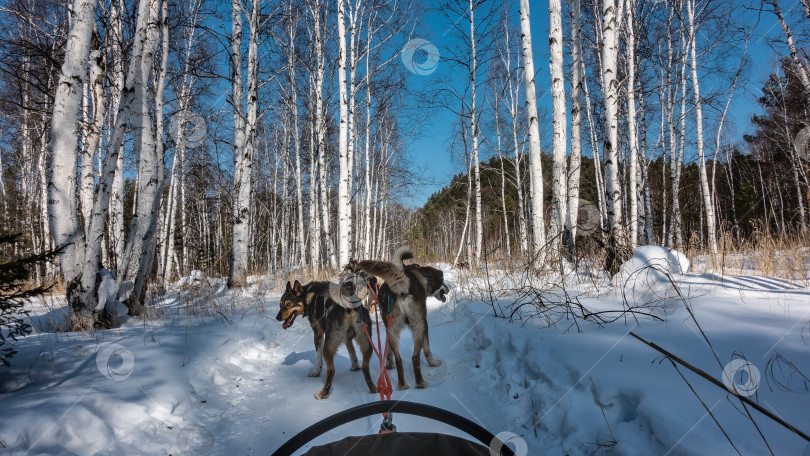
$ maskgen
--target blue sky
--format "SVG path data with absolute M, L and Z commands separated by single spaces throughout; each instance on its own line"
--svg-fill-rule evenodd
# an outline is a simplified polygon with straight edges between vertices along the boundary
M 425 169 L 423 176 L 429 183 L 417 186 L 414 195 L 405 203 L 413 207 L 421 207 L 429 196 L 447 184 L 452 176 L 462 171 L 461 166 L 451 159 L 449 139 L 456 118 L 447 110 L 432 113 L 430 125 L 421 126 L 414 141 L 409 146 L 409 156 L 414 160 L 413 166 L 418 169 Z M 748 130 L 751 116 L 757 112 L 756 98 L 763 82 L 776 66 L 775 55 L 767 39 L 781 38 L 782 31 L 772 14 L 763 15 L 749 42 L 749 52 L 750 60 L 745 83 L 736 90 L 725 126 L 738 139 Z M 548 5 L 547 1 L 535 1 L 530 4 L 535 65 L 538 75 L 537 84 L 539 109 L 551 112 L 551 96 L 543 96 L 544 88 L 549 87 Z M 447 32 L 449 28 L 445 18 L 435 11 L 428 11 L 421 36 L 417 31 L 417 36 L 426 39 L 436 45 L 441 54 L 451 37 Z M 411 74 L 409 84 L 419 88 L 447 72 L 447 62 L 440 62 L 435 72 L 426 76 Z M 704 138 L 713 144 L 715 132 L 713 128 L 707 128 Z M 550 125 L 541 123 L 541 137 L 547 138 Z M 729 63 L 735 70 L 739 62 L 739 55 L 729 57 Z M 798 26 L 794 20 L 794 31 L 799 33 Z M 513 14 L 518 15 L 516 6 Z M 482 160 L 489 157 L 481 156 Z

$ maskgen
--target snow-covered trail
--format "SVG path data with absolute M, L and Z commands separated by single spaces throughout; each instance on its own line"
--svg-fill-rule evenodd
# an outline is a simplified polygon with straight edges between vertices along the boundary
M 252 310 L 221 317 L 175 317 L 153 326 L 133 325 L 114 331 L 96 331 L 95 339 L 75 334 L 40 333 L 21 340 L 11 369 L 0 370 L 0 401 L 5 412 L 0 418 L 0 440 L 7 454 L 269 454 L 294 434 L 323 418 L 356 405 L 379 399 L 366 391 L 361 372 L 351 372 L 345 347 L 338 353 L 333 391 L 327 400 L 317 401 L 312 395 L 322 387 L 323 377 L 306 377 L 315 360 L 311 329 L 303 319 L 285 331 L 275 319 L 278 294 L 248 292 L 242 299 L 253 300 Z M 736 454 L 680 376 L 653 351 L 629 336 L 630 330 L 678 354 L 720 379 L 721 370 L 680 301 L 666 301 L 667 322 L 627 320 L 602 327 L 584 323 L 582 333 L 494 319 L 488 303 L 464 301 L 455 290 L 447 303 L 429 299 L 430 346 L 443 365 L 432 369 L 422 360 L 428 388 L 394 392 L 394 398 L 436 405 L 469 418 L 496 434 L 517 435 L 513 440 L 526 445 L 527 454 Z M 750 277 L 736 278 L 686 274 L 677 280 L 724 364 L 735 351 L 743 354 L 764 374 L 757 393 L 759 403 L 805 431 L 810 430 L 809 395 L 770 389 L 764 377 L 766 362 L 777 352 L 809 372 L 810 290 L 777 279 Z M 768 452 L 755 429 L 724 392 L 683 369 L 684 374 L 744 455 Z M 802 454 L 807 443 L 753 412 L 775 454 Z M 313 443 L 335 441 L 347 435 L 376 433 L 381 417 L 369 417 L 329 432 Z M 394 422 L 401 431 L 432 431 L 462 435 L 450 427 L 422 418 L 397 415 Z M 582 299 L 595 306 L 615 306 L 619 295 L 615 291 Z M 407 361 L 413 344 L 406 330 L 401 349 Z M 167 310 L 180 305 L 183 299 L 169 299 L 163 304 Z M 375 357 L 371 364 L 372 378 L 377 377 L 379 367 Z M 406 361 L 406 379 L 413 385 L 412 370 Z

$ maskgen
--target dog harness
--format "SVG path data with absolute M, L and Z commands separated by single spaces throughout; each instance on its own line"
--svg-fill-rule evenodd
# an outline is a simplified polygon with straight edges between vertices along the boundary
M 375 309 L 375 317 L 377 325 L 377 345 L 375 346 L 374 341 L 370 334 L 367 323 L 362 320 L 362 312 L 358 312 L 360 319 L 361 326 L 379 360 L 380 372 L 376 386 L 381 400 L 390 400 L 393 392 L 393 388 L 391 380 L 385 367 L 385 361 L 388 351 L 388 331 L 386 331 L 385 346 L 384 350 L 380 339 L 379 314 L 379 284 L 375 283 L 375 287 L 372 287 L 370 281 L 366 282 L 373 297 L 373 306 Z M 393 413 L 382 412 L 383 420 L 380 427 L 379 433 L 388 433 L 396 431 L 396 426 L 392 423 Z M 394 318 L 391 312 L 391 304 L 390 296 L 388 301 L 389 311 L 387 318 L 389 328 Z

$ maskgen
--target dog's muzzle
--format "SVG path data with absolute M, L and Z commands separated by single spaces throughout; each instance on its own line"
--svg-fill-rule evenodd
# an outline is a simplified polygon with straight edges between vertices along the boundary
M 298 314 L 298 311 L 293 311 L 285 320 L 282 316 L 281 310 L 277 315 L 276 318 L 277 321 L 283 321 L 282 328 L 286 330 L 287 329 L 292 325 L 294 321 Z
M 442 302 L 446 302 L 447 300 L 447 292 L 448 294 L 450 290 L 449 288 L 446 284 L 442 284 L 442 285 L 434 294 L 434 296 Z

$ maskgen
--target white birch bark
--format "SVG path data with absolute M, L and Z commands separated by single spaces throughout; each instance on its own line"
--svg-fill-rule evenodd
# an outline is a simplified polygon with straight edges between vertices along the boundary
M 125 71 L 121 46 L 123 35 L 122 11 L 123 9 L 122 0 L 111 2 L 110 9 L 110 31 L 107 38 L 111 51 L 113 73 L 110 97 L 112 101 L 111 111 L 112 116 L 111 123 L 117 127 L 122 94 L 125 82 Z M 124 180 L 123 175 L 123 152 L 120 145 L 116 153 L 117 158 L 112 187 L 111 203 L 112 207 L 108 223 L 108 236 L 113 249 L 113 261 L 110 265 L 118 270 L 125 249 L 123 207 Z M 107 156 L 110 152 L 109 143 L 113 135 L 108 139 Z M 103 172 L 99 180 L 103 179 Z
M 366 51 L 366 118 L 365 141 L 365 163 L 364 186 L 366 192 L 365 196 L 364 213 L 363 219 L 364 223 L 363 250 L 364 258 L 370 258 L 372 243 L 371 237 L 372 235 L 371 216 L 372 192 L 371 179 L 372 170 L 370 157 L 371 151 L 370 138 L 371 140 L 371 93 L 370 89 L 371 85 L 371 75 L 369 72 L 369 60 L 371 57 L 370 47 L 371 39 L 371 28 L 369 24 L 367 27 L 367 46 L 369 46 Z
M 521 150 L 518 132 L 518 123 L 519 111 L 518 107 L 519 91 L 520 84 L 515 81 L 515 77 L 520 77 L 520 54 L 516 54 L 516 67 L 514 71 L 515 76 L 513 77 L 512 56 L 512 43 L 510 39 L 510 30 L 508 21 L 504 21 L 504 39 L 506 51 L 504 58 L 504 67 L 508 72 L 508 107 L 511 120 L 511 126 L 513 145 L 516 189 L 517 197 L 517 207 L 520 236 L 519 236 L 522 256 L 527 256 L 529 252 L 528 230 L 526 217 L 521 166 L 522 157 L 520 151 Z
M 810 76 L 809 76 L 806 68 L 800 59 L 796 47 L 791 29 L 785 20 L 780 8 L 778 0 L 768 0 L 768 3 L 772 6 L 774 14 L 776 15 L 785 35 L 791 59 L 795 67 L 806 93 L 810 93 Z
M 673 150 L 671 173 L 672 211 L 670 227 L 671 236 L 672 240 L 671 247 L 676 248 L 680 248 L 682 244 L 681 218 L 680 203 L 680 181 L 682 172 L 683 160 L 685 149 L 686 127 L 686 95 L 687 89 L 686 66 L 687 64 L 686 53 L 690 45 L 684 37 L 683 23 L 680 27 L 681 55 L 680 84 L 681 95 L 680 96 L 680 105 L 678 141 L 677 149 Z M 674 138 L 670 140 L 674 145 Z
M 602 5 L 603 30 L 602 53 L 603 67 L 602 71 L 603 89 L 605 109 L 605 133 L 607 137 L 604 143 L 605 165 L 605 195 L 607 214 L 607 222 L 609 231 L 606 269 L 612 273 L 617 272 L 620 264 L 619 251 L 624 241 L 622 222 L 621 193 L 621 184 L 619 180 L 618 145 L 618 121 L 617 117 L 618 103 L 618 89 L 617 70 L 619 45 L 618 40 L 620 23 L 622 17 L 621 8 L 617 6 L 616 0 L 603 0 Z
M 538 262 L 542 264 L 541 252 L 546 242 L 545 232 L 543 182 L 538 117 L 535 86 L 535 74 L 533 59 L 530 21 L 529 0 L 520 0 L 520 14 L 523 62 L 524 60 L 524 74 L 526 89 L 526 106 L 528 125 L 530 171 L 531 181 L 532 219 L 532 234 L 533 254 Z
M 511 248 L 510 233 L 508 219 L 508 213 L 506 203 L 506 175 L 501 145 L 501 123 L 499 109 L 500 101 L 497 87 L 494 88 L 494 100 L 495 100 L 493 113 L 496 130 L 497 150 L 500 165 L 501 183 L 500 194 L 501 192 L 501 208 L 503 216 L 505 237 L 504 238 L 507 258 L 511 258 Z
M 135 282 L 135 302 L 142 303 L 145 295 L 147 283 L 157 248 L 160 207 L 165 182 L 164 115 L 164 93 L 168 69 L 169 47 L 168 0 L 160 0 L 161 6 L 160 32 L 162 37 L 160 66 L 155 89 L 155 122 L 154 171 L 157 177 L 157 183 L 148 222 L 148 228 L 138 276 Z
M 574 257 L 574 253 L 579 207 L 579 192 L 581 164 L 582 140 L 582 76 L 584 69 L 582 56 L 581 33 L 582 33 L 580 0 L 572 0 L 571 5 L 571 54 L 572 58 L 571 69 L 571 141 L 569 162 L 568 166 L 567 205 L 565 217 L 566 235 L 566 242 L 570 257 Z
M 700 88 L 697 70 L 696 47 L 696 29 L 694 15 L 694 0 L 687 0 L 687 12 L 689 21 L 691 69 L 692 85 L 696 114 L 697 142 L 699 174 L 700 183 L 705 213 L 706 227 L 708 235 L 709 248 L 712 253 L 717 253 L 718 249 L 716 237 L 715 218 L 712 200 L 712 193 L 710 189 L 705 161 L 703 133 L 703 125 L 702 102 L 700 98 Z
M 249 211 L 241 187 L 245 181 L 242 175 L 244 171 L 243 165 L 246 141 L 244 106 L 244 94 L 241 53 L 243 26 L 242 0 L 232 0 L 232 21 L 230 41 L 230 72 L 232 92 L 231 97 L 231 103 L 233 111 L 234 137 L 234 152 L 233 230 L 228 283 L 229 287 L 245 285 L 247 276 L 247 258 L 248 252 L 247 245 L 248 221 L 245 217 Z
M 54 109 L 52 121 L 52 151 L 51 164 L 48 171 L 48 206 L 49 222 L 55 245 L 64 249 L 59 257 L 67 289 L 67 298 L 73 312 L 71 318 L 75 324 L 85 328 L 92 327 L 92 309 L 78 299 L 77 281 L 80 277 L 85 245 L 77 205 L 76 184 L 79 126 L 78 122 L 81 106 L 82 88 L 86 73 L 85 66 L 90 50 L 91 38 L 94 24 L 96 0 L 74 0 L 72 6 L 73 17 L 66 44 L 66 51 L 54 98 Z
M 603 239 L 605 239 L 607 219 L 607 213 L 604 201 L 604 183 L 603 170 L 601 164 L 600 154 L 595 125 L 593 117 L 590 95 L 587 80 L 587 76 L 583 71 L 583 92 L 585 101 L 586 115 L 589 128 L 589 136 L 592 149 L 597 200 L 599 210 L 600 220 L 599 226 L 602 233 Z
M 349 132 L 349 97 L 346 77 L 347 67 L 347 60 L 345 0 L 338 0 L 337 18 L 338 26 L 339 54 L 338 67 L 339 105 L 340 112 L 339 135 L 339 159 L 338 212 L 338 260 L 340 265 L 347 264 L 349 259 L 350 241 L 351 208 L 350 197 L 350 188 L 351 174 L 348 138 Z
M 567 186 L 566 145 L 567 141 L 566 126 L 566 107 L 563 62 L 563 42 L 561 0 L 549 0 L 550 30 L 549 34 L 550 52 L 550 69 L 553 119 L 552 154 L 552 190 L 551 211 L 548 235 L 550 239 L 552 251 L 559 252 L 566 220 L 567 208 Z
M 127 305 L 131 314 L 136 315 L 140 313 L 146 288 L 146 279 L 151 268 L 154 249 L 155 226 L 157 222 L 163 179 L 162 137 L 158 145 L 157 131 L 153 126 L 150 111 L 148 85 L 160 36 L 159 20 L 160 12 L 158 0 L 140 0 L 148 4 L 148 15 L 144 17 L 139 14 L 138 21 L 146 21 L 145 28 L 146 41 L 144 46 L 140 67 L 136 73 L 132 106 L 131 122 L 133 129 L 133 145 L 138 165 L 137 198 L 124 255 L 124 260 L 118 279 L 118 296 L 120 301 Z M 155 106 L 158 118 L 162 118 L 162 89 L 157 87 Z M 162 60 L 160 78 L 166 70 L 165 57 Z M 161 127 L 162 120 L 158 123 L 157 128 Z
M 321 22 L 321 9 L 324 5 L 320 2 L 316 2 L 312 9 L 316 68 L 315 77 L 315 117 L 317 150 L 319 203 L 318 202 L 321 231 L 325 237 L 326 256 L 329 263 L 333 268 L 337 267 L 337 257 L 335 256 L 330 219 L 327 181 L 326 140 L 326 115 L 323 96 L 325 68 L 324 53 L 324 31 Z
M 470 74 L 471 102 L 470 112 L 471 118 L 470 126 L 472 145 L 472 164 L 474 168 L 475 206 L 475 229 L 476 230 L 474 260 L 475 264 L 479 266 L 483 253 L 483 237 L 482 194 L 481 187 L 477 112 L 476 89 L 477 57 L 474 12 L 474 0 L 469 0 L 469 14 L 470 36 L 471 60 Z
M 304 264 L 306 255 L 305 248 L 305 241 L 304 204 L 302 175 L 301 158 L 301 150 L 299 124 L 299 116 L 297 94 L 296 63 L 295 54 L 295 42 L 297 27 L 296 21 L 298 17 L 293 14 L 293 3 L 292 0 L 288 2 L 288 12 L 289 16 L 288 31 L 289 46 L 288 53 L 288 64 L 291 104 L 290 108 L 293 116 L 293 134 L 295 149 L 295 184 L 296 190 L 297 224 L 296 254 L 299 262 Z
M 311 122 L 309 148 L 310 166 L 309 173 L 310 177 L 309 194 L 309 227 L 310 267 L 317 267 L 321 265 L 320 250 L 320 229 L 319 218 L 320 214 L 319 207 L 318 177 L 319 173 L 318 162 L 316 158 L 316 131 L 318 127 L 319 118 L 316 114 L 311 116 Z M 311 112 L 318 112 L 313 108 L 315 105 L 314 86 L 314 82 L 310 85 L 311 91 L 310 95 L 311 107 Z
M 95 189 L 94 168 L 93 160 L 99 145 L 105 118 L 105 99 L 103 63 L 103 55 L 100 48 L 100 41 L 94 32 L 92 39 L 91 50 L 89 57 L 89 79 L 88 83 L 89 95 L 92 101 L 92 119 L 89 123 L 83 142 L 81 158 L 81 186 L 80 195 L 85 234 L 89 231 L 90 219 L 93 207 L 93 197 Z
M 626 17 L 626 46 L 628 71 L 627 76 L 627 101 L 628 117 L 627 122 L 628 128 L 629 158 L 630 164 L 628 184 L 629 196 L 629 212 L 628 216 L 629 238 L 630 247 L 635 248 L 638 244 L 638 227 L 639 223 L 638 198 L 638 138 L 636 116 L 635 83 L 636 64 L 635 59 L 635 27 L 634 18 L 635 0 L 627 0 Z
M 248 21 L 250 34 L 248 48 L 247 79 L 247 110 L 243 112 L 244 96 L 241 63 L 242 25 L 242 5 L 240 0 L 232 0 L 232 28 L 230 48 L 231 68 L 232 100 L 234 124 L 234 168 L 233 225 L 228 286 L 237 287 L 246 286 L 247 280 L 251 240 L 252 200 L 252 164 L 255 146 L 254 141 L 257 116 L 258 90 L 257 72 L 258 62 L 258 36 L 259 0 L 251 0 L 251 9 Z

